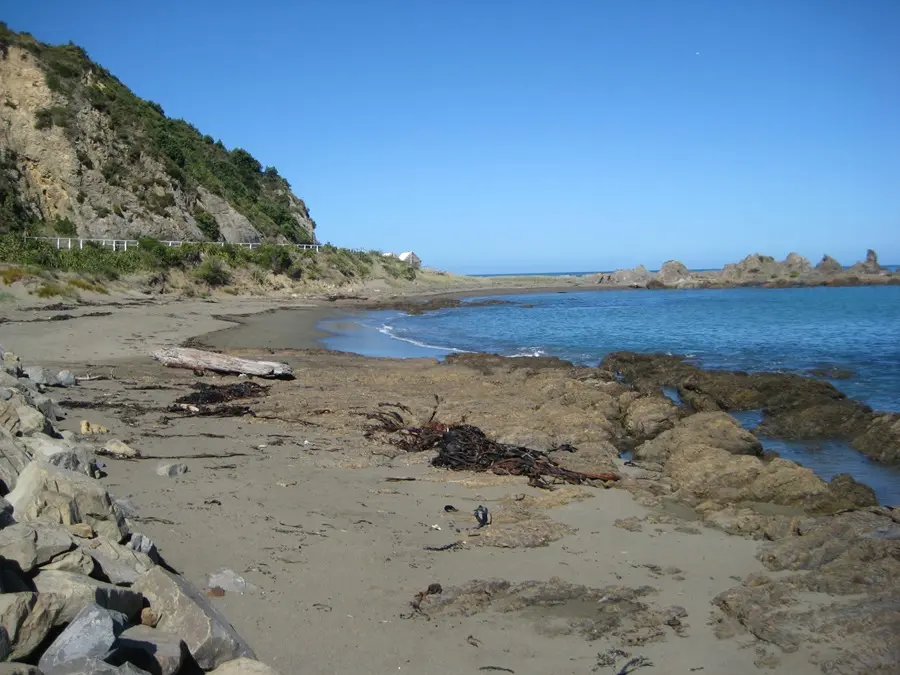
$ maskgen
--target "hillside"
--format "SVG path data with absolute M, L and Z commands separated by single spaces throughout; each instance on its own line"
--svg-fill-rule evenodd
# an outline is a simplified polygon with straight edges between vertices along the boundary
M 107 70 L 92 61 L 84 50 L 74 45 L 50 46 L 25 33 L 15 33 L 0 21 L 0 234 L 27 231 L 34 234 L 119 238 L 153 237 L 158 239 L 291 242 L 306 243 L 315 241 L 315 225 L 304 202 L 293 194 L 287 181 L 272 167 L 263 168 L 253 156 L 241 148 L 230 149 L 185 121 L 168 118 L 159 104 L 139 98 Z

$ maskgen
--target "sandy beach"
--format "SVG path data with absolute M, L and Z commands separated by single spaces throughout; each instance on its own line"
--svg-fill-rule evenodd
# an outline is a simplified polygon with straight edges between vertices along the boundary
M 166 561 L 202 589 L 208 586 L 208 575 L 227 568 L 248 582 L 246 590 L 212 598 L 264 661 L 285 673 L 616 673 L 637 670 L 662 673 L 817 673 L 831 647 L 803 642 L 787 652 L 746 633 L 728 636 L 713 599 L 752 575 L 771 574 L 755 556 L 761 542 L 705 526 L 688 510 L 654 508 L 653 500 L 641 498 L 646 473 L 611 455 L 599 415 L 607 392 L 619 386 L 548 364 L 484 367 L 424 360 L 373 359 L 322 350 L 317 323 L 353 310 L 353 302 L 223 299 L 67 309 L 70 320 L 45 321 L 54 311 L 10 311 L 2 332 L 5 346 L 33 362 L 106 377 L 57 393 L 69 416 L 57 426 L 77 432 L 81 419 L 102 425 L 148 458 L 137 461 L 108 461 L 107 488 L 134 506 L 133 521 L 155 540 Z M 569 441 L 580 448 L 568 461 L 574 470 L 612 470 L 624 476 L 620 484 L 557 485 L 553 491 L 530 486 L 524 477 L 449 471 L 429 466 L 430 453 L 406 453 L 378 438 L 365 438 L 366 414 L 385 401 L 408 405 L 413 419 L 426 420 L 440 396 L 439 418 L 448 423 L 463 419 L 502 441 L 536 447 Z M 148 356 L 152 349 L 194 342 L 238 354 L 285 361 L 295 369 L 294 381 L 258 381 L 270 389 L 250 403 L 255 417 L 184 417 L 165 410 L 196 383 L 221 384 L 242 380 L 163 367 Z M 163 460 L 185 463 L 189 472 L 174 478 L 157 475 L 156 464 Z M 425 597 L 417 611 L 409 604 L 431 584 L 440 584 L 444 593 Z M 472 512 L 480 505 L 489 508 L 493 523 L 480 529 Z

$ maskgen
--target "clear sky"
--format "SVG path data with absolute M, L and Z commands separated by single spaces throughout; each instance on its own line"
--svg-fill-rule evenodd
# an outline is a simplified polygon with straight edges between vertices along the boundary
M 848 265 L 875 247 L 885 263 L 900 263 L 900 4 L 897 0 L 406 0 L 322 0 L 315 2 L 205 0 L 141 2 L 37 0 L 4 2 L 0 19 L 47 42 L 76 42 L 141 96 L 161 103 L 170 116 L 182 117 L 230 147 L 241 146 L 286 176 L 318 222 L 320 240 L 343 246 L 417 252 L 428 265 L 460 272 L 581 271 L 645 264 L 651 268 L 672 257 L 694 267 L 716 266 L 756 251 L 780 257 L 794 250 L 817 261 L 826 251 Z

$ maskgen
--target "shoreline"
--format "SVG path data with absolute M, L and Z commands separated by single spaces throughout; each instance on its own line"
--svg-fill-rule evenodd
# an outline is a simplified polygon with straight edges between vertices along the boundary
M 815 498 L 832 509 L 849 504 L 847 496 L 788 463 L 763 464 L 756 457 L 713 453 L 686 459 L 690 472 L 656 469 L 646 458 L 633 467 L 616 457 L 614 428 L 639 439 L 690 433 L 705 419 L 700 412 L 681 420 L 672 403 L 657 396 L 643 396 L 594 369 L 560 368 L 550 361 L 476 356 L 439 365 L 432 360 L 375 359 L 321 348 L 318 322 L 344 318 L 364 308 L 308 299 L 289 306 L 231 299 L 216 303 L 197 301 L 130 307 L 110 315 L 5 325 L 4 341 L 30 363 L 50 363 L 110 377 L 51 392 L 69 414 L 58 426 L 76 433 L 81 419 L 102 425 L 147 456 L 184 463 L 189 472 L 173 478 L 156 474 L 153 461 L 110 461 L 104 487 L 136 507 L 135 521 L 157 544 L 165 559 L 202 590 L 213 572 L 227 567 L 256 587 L 211 598 L 265 662 L 290 674 L 302 660 L 305 672 L 427 672 L 450 675 L 489 666 L 577 675 L 587 672 L 618 672 L 623 663 L 598 667 L 598 654 L 622 648 L 683 673 L 693 668 L 750 675 L 763 663 L 773 672 L 814 675 L 821 661 L 858 648 L 852 640 L 825 650 L 802 640 L 795 648 L 776 637 L 763 641 L 737 624 L 725 600 L 753 590 L 772 570 L 757 557 L 763 530 L 781 538 L 796 517 L 808 528 L 870 512 L 860 508 L 845 516 L 806 516 L 802 507 Z M 430 453 L 406 453 L 380 439 L 365 437 L 366 414 L 386 401 L 408 404 L 414 419 L 427 420 L 438 395 L 440 422 L 465 420 L 504 442 L 539 448 L 571 442 L 579 451 L 552 453 L 572 471 L 613 471 L 622 477 L 615 485 L 567 485 L 541 491 L 522 477 L 451 471 L 430 465 Z M 223 418 L 176 415 L 166 411 L 175 398 L 204 386 L 244 382 L 239 378 L 164 368 L 146 355 L 152 347 L 191 340 L 216 341 L 242 356 L 289 361 L 296 381 L 256 381 L 269 390 L 248 402 L 255 415 Z M 689 495 L 716 488 L 716 476 L 727 475 L 711 458 L 751 471 L 785 470 L 759 499 L 767 507 L 730 503 L 724 492 L 708 492 L 704 503 Z M 586 618 L 581 592 L 624 598 L 644 587 L 653 590 L 613 609 L 617 618 L 594 640 L 586 641 L 577 628 Z M 466 604 L 480 580 L 495 578 L 511 584 L 508 591 L 493 589 L 498 607 Z M 416 592 L 440 582 L 444 593 L 422 604 L 426 617 L 408 616 Z M 480 504 L 490 509 L 493 524 L 477 530 L 471 513 Z M 683 454 L 717 441 L 714 435 L 666 450 Z M 769 582 L 779 584 L 814 573 L 784 571 Z M 803 600 L 818 608 L 836 597 L 818 592 Z M 806 545 L 816 537 L 787 537 L 779 545 Z M 98 357 L 101 345 L 128 337 L 117 349 Z M 528 606 L 528 597 L 546 598 L 553 610 Z M 735 425 L 727 428 L 736 441 L 750 441 Z M 288 332 L 294 346 L 276 348 Z M 841 536 L 842 545 L 856 546 L 853 536 Z

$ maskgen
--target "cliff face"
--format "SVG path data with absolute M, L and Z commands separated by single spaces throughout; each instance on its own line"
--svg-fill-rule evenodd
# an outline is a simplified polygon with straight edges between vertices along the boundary
M 230 150 L 182 120 L 169 119 L 158 104 L 142 100 L 76 46 L 50 46 L 11 31 L 0 22 L 0 232 L 28 231 L 37 234 L 129 238 L 148 236 L 163 239 L 195 240 L 315 242 L 315 225 L 304 202 L 292 193 L 289 184 L 271 167 L 265 169 L 243 149 Z

